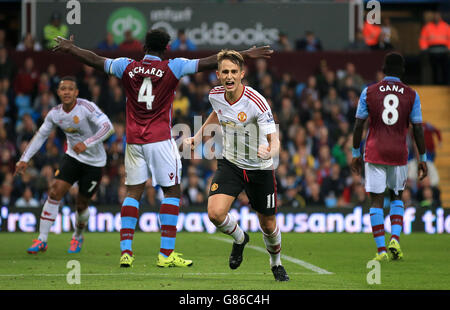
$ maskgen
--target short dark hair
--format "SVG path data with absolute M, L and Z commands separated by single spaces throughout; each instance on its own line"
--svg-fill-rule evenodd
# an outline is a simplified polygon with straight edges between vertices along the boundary
M 73 81 L 75 84 L 77 88 L 77 81 L 75 77 L 73 76 L 65 76 L 61 78 L 60 83 L 63 81 Z
M 170 40 L 170 36 L 165 30 L 159 29 L 152 29 L 147 32 L 145 40 L 145 44 L 144 46 L 145 52 L 151 51 L 155 52 L 162 53 L 165 51 Z
M 404 71 L 404 67 L 405 65 L 403 56 L 400 53 L 396 52 L 392 52 L 385 55 L 383 69 L 383 73 L 387 75 L 395 76 L 399 77 L 403 75 Z

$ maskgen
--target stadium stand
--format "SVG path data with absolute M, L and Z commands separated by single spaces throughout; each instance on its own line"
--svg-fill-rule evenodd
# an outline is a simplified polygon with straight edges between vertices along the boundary
M 282 147 L 277 177 L 279 202 L 300 208 L 320 205 L 330 207 L 348 207 L 367 203 L 367 197 L 362 193 L 361 178 L 351 174 L 349 167 L 351 159 L 351 134 L 357 101 L 363 87 L 379 78 L 378 70 L 382 61 L 383 52 L 356 52 L 352 54 L 335 52 L 306 53 L 298 52 L 282 52 L 265 64 L 249 63 L 246 81 L 266 97 L 273 110 L 276 121 L 280 124 Z M 107 76 L 100 72 L 93 72 L 66 57 L 49 52 L 32 53 L 11 51 L 10 57 L 18 69 L 24 67 L 23 60 L 30 56 L 35 62 L 39 77 L 33 89 L 29 91 L 29 104 L 26 111 L 19 115 L 22 107 L 13 86 L 18 75 L 9 84 L 7 79 L 2 79 L 0 85 L 0 113 L 2 117 L 1 128 L 9 133 L 6 139 L 0 134 L 0 150 L 1 158 L 0 183 L 2 187 L 2 200 L 11 204 L 21 197 L 23 189 L 28 186 L 36 199 L 42 203 L 46 199 L 49 177 L 58 167 L 58 162 L 66 146 L 61 132 L 56 132 L 37 155 L 24 178 L 13 178 L 14 165 L 26 145 L 57 98 L 55 91 L 55 84 L 59 77 L 68 73 L 77 75 L 81 96 L 94 101 L 109 115 L 117 131 L 106 143 L 108 161 L 99 191 L 93 201 L 98 204 L 120 204 L 124 196 L 124 118 L 125 100 L 121 87 L 116 78 Z M 193 115 L 201 115 L 205 118 L 211 110 L 207 97 L 209 90 L 218 83 L 213 72 L 182 79 L 174 106 L 174 124 L 185 123 L 193 127 Z M 193 204 L 204 200 L 215 165 L 214 161 L 192 159 L 183 161 L 183 187 L 185 191 L 185 200 Z M 444 141 L 449 138 L 450 130 L 447 125 L 450 96 L 448 88 L 416 87 L 421 96 L 425 119 L 442 129 Z M 448 143 L 442 150 L 438 150 L 436 165 L 440 173 L 442 197 L 436 196 L 437 203 L 442 199 L 443 206 L 450 206 L 450 169 L 450 151 Z M 152 190 L 150 183 L 142 202 L 151 208 L 158 209 L 161 189 Z M 420 184 L 410 183 L 411 200 L 417 202 L 421 199 Z M 49 102 L 48 107 L 39 109 L 34 102 L 43 98 Z M 267 68 L 259 79 L 255 79 L 257 66 Z M 236 206 L 245 205 L 247 198 L 242 194 L 236 202 Z M 65 197 L 65 203 L 73 202 L 76 189 Z M 191 58 L 202 56 L 202 52 L 186 55 Z M 292 59 L 302 59 L 302 63 L 293 65 Z M 11 198 L 7 197 L 10 184 L 13 188 Z M 139 59 L 142 54 L 131 54 L 132 58 Z M 283 70 L 290 65 L 292 70 Z M 178 56 L 171 53 L 169 57 Z

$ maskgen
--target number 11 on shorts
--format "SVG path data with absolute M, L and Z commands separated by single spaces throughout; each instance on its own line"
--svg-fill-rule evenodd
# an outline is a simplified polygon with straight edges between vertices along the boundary
M 275 198 L 274 193 L 267 195 L 267 208 L 274 208 L 275 206 Z

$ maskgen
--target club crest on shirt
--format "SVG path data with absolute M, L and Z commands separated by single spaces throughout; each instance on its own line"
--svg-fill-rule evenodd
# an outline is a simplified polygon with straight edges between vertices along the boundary
M 77 124 L 78 124 L 80 120 L 79 121 L 79 117 L 75 115 L 73 118 L 74 123 Z
M 218 185 L 219 184 L 216 183 L 212 184 L 211 189 L 211 191 L 216 191 L 218 189 Z
M 237 117 L 240 122 L 245 122 L 247 120 L 247 116 L 245 112 L 239 112 L 238 116 Z

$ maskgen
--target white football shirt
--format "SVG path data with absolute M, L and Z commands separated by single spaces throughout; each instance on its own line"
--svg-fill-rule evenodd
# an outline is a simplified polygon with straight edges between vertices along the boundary
M 66 154 L 85 164 L 97 167 L 102 167 L 106 165 L 106 153 L 102 142 L 108 138 L 114 131 L 111 121 L 94 103 L 84 99 L 77 98 L 77 102 L 70 112 L 65 112 L 61 103 L 49 111 L 43 123 L 36 134 L 28 145 L 21 157 L 20 161 L 28 162 L 41 147 L 46 140 L 53 129 L 57 126 L 61 128 L 65 134 L 67 139 L 67 149 Z M 87 147 L 86 151 L 78 154 L 72 149 L 78 142 L 83 142 Z
M 225 97 L 225 90 L 223 86 L 219 86 L 212 89 L 209 94 L 209 100 L 218 117 L 222 129 L 223 141 L 222 153 L 223 157 L 242 169 L 255 170 L 267 169 L 273 165 L 273 159 L 264 160 L 257 156 L 258 146 L 262 144 L 269 146 L 266 135 L 276 132 L 276 127 L 270 107 L 264 97 L 251 87 L 245 85 L 242 95 L 236 102 L 229 103 Z

